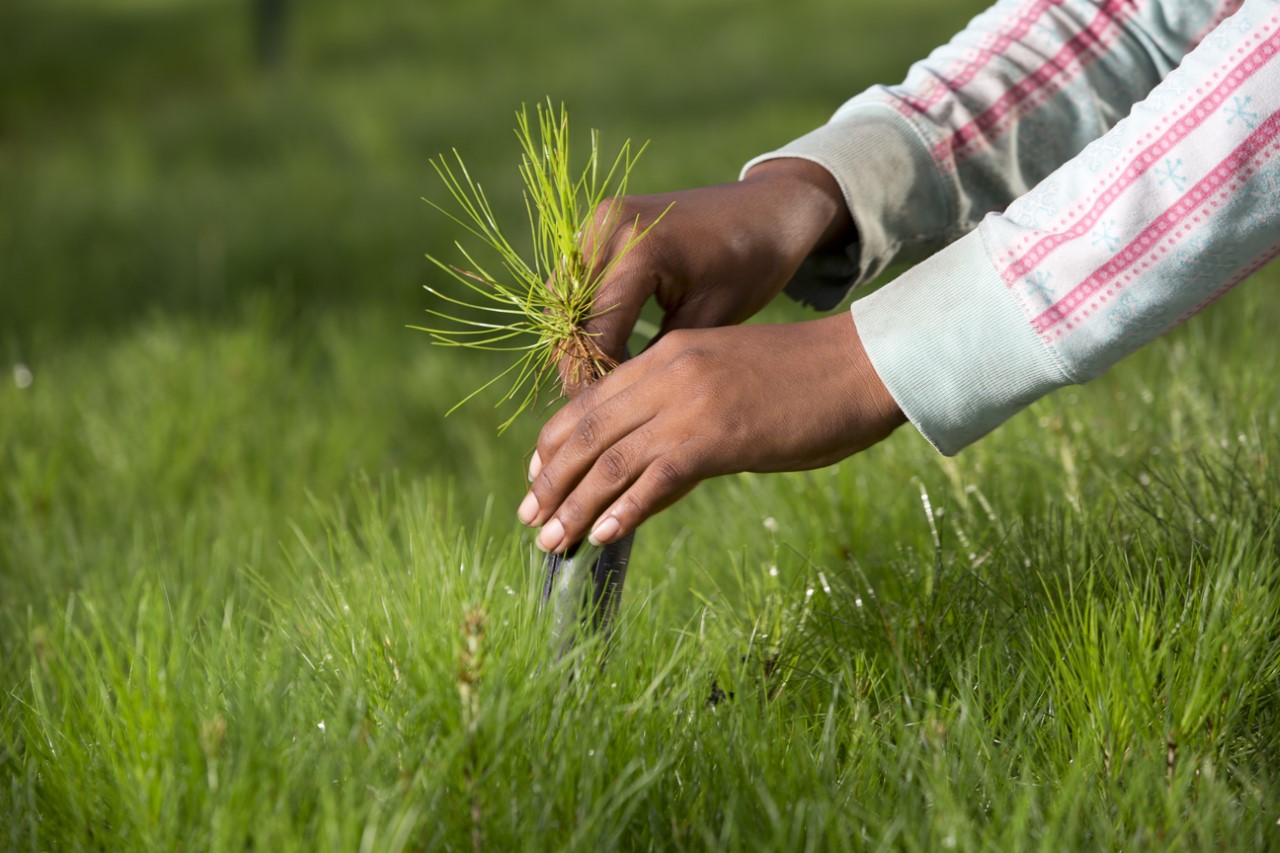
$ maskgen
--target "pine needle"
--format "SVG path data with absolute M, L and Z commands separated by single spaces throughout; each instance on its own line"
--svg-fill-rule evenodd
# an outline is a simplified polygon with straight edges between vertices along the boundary
M 585 164 L 576 172 L 571 164 L 568 113 L 562 104 L 557 110 L 550 101 L 536 106 L 532 118 L 524 105 L 516 114 L 516 136 L 521 149 L 520 174 L 531 242 L 528 257 L 514 248 L 501 229 L 485 191 L 472 177 L 458 151 L 430 162 L 452 201 L 452 208 L 424 199 L 495 257 L 503 273 L 495 275 L 475 260 L 476 251 L 456 241 L 455 245 L 465 268 L 428 255 L 428 259 L 462 290 L 425 286 L 436 303 L 426 311 L 434 318 L 432 325 L 410 327 L 429 333 L 435 345 L 523 353 L 515 361 L 452 407 L 450 412 L 511 376 L 515 378 L 495 405 L 513 404 L 515 410 L 499 428 L 502 432 L 558 378 L 557 366 L 566 355 L 568 383 L 593 381 L 614 366 L 595 343 L 583 324 L 613 308 L 593 306 L 599 286 L 624 256 L 646 236 L 661 216 L 643 229 L 634 221 L 630 236 L 618 252 L 602 264 L 603 241 L 595 241 L 585 256 L 578 240 L 593 226 L 595 212 L 608 198 L 625 196 L 635 164 L 646 146 L 633 150 L 629 139 L 607 165 L 602 164 L 598 133 L 592 130 Z M 621 224 L 606 221 L 606 231 Z

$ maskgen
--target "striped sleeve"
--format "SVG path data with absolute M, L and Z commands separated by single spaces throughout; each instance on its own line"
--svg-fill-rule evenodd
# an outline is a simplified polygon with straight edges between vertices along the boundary
M 1237 13 L 1214 28 L 1130 114 L 1002 211 L 989 213 L 974 230 L 874 294 L 854 303 L 853 316 L 873 365 L 907 416 L 936 447 L 949 455 L 980 437 L 1031 401 L 1059 387 L 1088 380 L 1208 304 L 1280 253 L 1280 5 L 1270 0 L 1247 0 Z
M 772 157 L 799 157 L 823 165 L 839 182 L 854 221 L 858 241 L 843 255 L 815 256 L 790 285 L 788 294 L 818 308 L 833 308 L 855 284 L 873 279 L 895 259 L 919 259 L 973 230 L 987 212 L 1001 210 L 1110 129 L 1158 84 L 1199 41 L 1241 3 L 1233 0 L 1001 0 L 947 44 L 913 66 L 901 85 L 873 87 L 842 105 L 827 124 L 777 150 L 752 160 L 743 170 Z

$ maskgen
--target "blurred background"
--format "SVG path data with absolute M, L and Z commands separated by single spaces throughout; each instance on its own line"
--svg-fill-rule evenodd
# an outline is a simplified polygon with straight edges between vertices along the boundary
M 142 531 L 164 543 L 181 527 L 195 543 L 232 535 L 273 543 L 311 499 L 339 495 L 355 475 L 459 476 L 463 503 L 478 510 L 494 495 L 514 505 L 539 418 L 531 417 L 499 441 L 490 397 L 443 421 L 442 413 L 491 369 L 483 357 L 438 349 L 406 325 L 421 322 L 433 273 L 423 253 L 447 254 L 457 231 L 420 199 L 444 196 L 427 161 L 457 147 L 515 234 L 521 233 L 514 111 L 548 97 L 567 104 L 579 133 L 598 127 L 610 152 L 626 138 L 652 142 L 633 181 L 635 192 L 657 191 L 735 179 L 741 163 L 820 124 L 843 100 L 874 82 L 891 82 L 986 3 L 901 0 L 893 4 L 839 0 L 647 0 L 640 2 L 466 0 L 7 0 L 0 7 L 0 479 L 5 479 L 2 560 L 41 584 L 93 570 L 85 555 Z
M 775 3 L 673 0 L 605 4 L 566 0 L 529 4 L 500 0 L 380 0 L 360 4 L 308 0 L 8 0 L 0 11 L 0 329 L 11 358 L 69 336 L 121 331 L 158 312 L 224 319 L 263 293 L 296 315 L 341 305 L 387 305 L 409 322 L 425 302 L 419 287 L 431 274 L 421 257 L 453 236 L 419 198 L 440 195 L 426 160 L 456 146 L 507 213 L 517 191 L 512 113 L 523 103 L 551 99 L 567 103 L 579 128 L 597 127 L 614 146 L 625 138 L 653 141 L 636 186 L 650 191 L 734 179 L 741 162 L 818 124 L 844 99 L 872 82 L 898 78 L 909 62 L 954 30 L 980 2 L 884 4 L 809 0 L 782 7 Z

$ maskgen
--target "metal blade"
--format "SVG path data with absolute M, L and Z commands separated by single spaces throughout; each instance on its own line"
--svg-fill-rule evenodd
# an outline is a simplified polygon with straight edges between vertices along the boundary
M 614 542 L 599 548 L 583 542 L 571 547 L 562 555 L 548 554 L 544 562 L 547 571 L 542 596 L 542 606 L 551 612 L 551 641 L 558 657 L 571 646 L 576 634 L 586 629 L 609 634 L 618 607 L 630 557 L 634 532 Z

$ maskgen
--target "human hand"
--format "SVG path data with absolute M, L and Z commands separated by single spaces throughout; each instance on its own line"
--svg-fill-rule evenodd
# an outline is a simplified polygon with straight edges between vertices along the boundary
M 802 470 L 830 464 L 878 442 L 905 420 L 864 352 L 849 312 L 803 323 L 676 331 L 580 393 L 544 426 L 530 471 L 531 487 L 517 514 L 526 525 L 542 527 L 537 545 L 545 551 L 562 552 L 589 534 L 593 544 L 607 544 L 635 529 L 642 521 L 678 500 L 703 479 L 732 472 Z
M 596 258 L 596 270 L 607 267 L 635 235 L 654 225 L 648 235 L 619 260 L 601 285 L 594 302 L 597 313 L 584 327 L 606 358 L 616 363 L 623 361 L 626 342 L 646 301 L 654 297 L 664 313 L 658 337 L 674 330 L 736 324 L 750 317 L 775 297 L 794 275 L 804 258 L 821 246 L 847 236 L 853 226 L 841 191 L 834 178 L 824 168 L 800 159 L 777 159 L 758 164 L 741 182 L 653 195 L 623 197 L 602 204 L 584 238 L 584 255 Z

